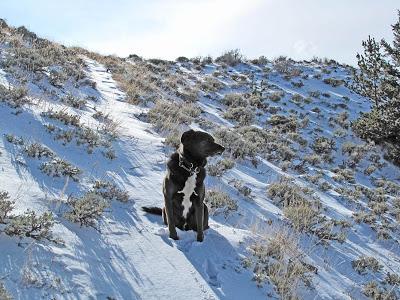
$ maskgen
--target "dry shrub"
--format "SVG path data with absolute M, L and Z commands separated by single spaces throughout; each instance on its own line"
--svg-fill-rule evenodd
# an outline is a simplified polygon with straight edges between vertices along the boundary
M 227 216 L 232 212 L 237 211 L 238 207 L 238 205 L 236 201 L 232 199 L 229 195 L 221 191 L 215 190 L 208 190 L 205 197 L 205 203 L 206 203 L 210 210 L 210 214 L 213 215 L 217 215 L 221 213 L 222 213 L 226 216 Z
M 276 292 L 280 295 L 282 299 L 298 299 L 299 288 L 305 286 L 311 289 L 313 273 L 317 273 L 317 268 L 309 264 L 304 261 L 304 254 L 301 250 L 296 236 L 284 227 L 279 227 L 268 239 L 262 232 L 261 238 L 250 247 L 250 251 L 252 255 L 247 265 L 254 266 L 254 275 L 253 279 L 261 286 L 265 282 L 270 282 L 276 287 Z

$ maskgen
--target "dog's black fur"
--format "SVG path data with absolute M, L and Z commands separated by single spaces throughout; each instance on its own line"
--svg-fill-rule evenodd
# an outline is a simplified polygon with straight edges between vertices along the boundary
M 224 147 L 214 142 L 213 137 L 205 132 L 191 130 L 184 132 L 181 138 L 181 144 L 177 152 L 172 154 L 167 164 L 167 174 L 164 180 L 163 189 L 165 205 L 163 209 L 156 207 L 143 207 L 142 209 L 149 213 L 162 215 L 165 224 L 168 225 L 170 237 L 175 240 L 179 239 L 176 231 L 176 227 L 182 230 L 192 230 L 197 231 L 197 241 L 203 241 L 204 237 L 203 230 L 208 229 L 208 209 L 204 202 L 205 190 L 204 181 L 206 174 L 205 166 L 207 162 L 206 158 L 213 155 L 220 154 L 225 150 Z M 196 174 L 196 178 L 194 190 L 190 197 L 191 205 L 187 214 L 183 217 L 184 205 L 183 207 L 184 196 L 183 192 L 187 179 L 194 174 Z

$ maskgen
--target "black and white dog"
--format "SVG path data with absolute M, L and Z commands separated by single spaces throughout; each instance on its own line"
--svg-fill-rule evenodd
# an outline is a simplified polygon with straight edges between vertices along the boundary
M 165 224 L 168 225 L 170 238 L 177 240 L 179 239 L 176 231 L 176 227 L 182 230 L 192 230 L 197 231 L 197 241 L 203 241 L 204 237 L 203 230 L 208 229 L 208 209 L 204 202 L 205 190 L 204 181 L 206 174 L 205 166 L 207 162 L 207 157 L 222 153 L 226 149 L 215 142 L 213 137 L 207 133 L 199 131 L 189 130 L 182 134 L 180 146 L 176 152 L 172 154 L 167 164 L 167 173 L 163 185 L 163 190 L 165 205 L 163 209 L 156 207 L 143 207 L 144 211 L 149 213 L 162 215 Z

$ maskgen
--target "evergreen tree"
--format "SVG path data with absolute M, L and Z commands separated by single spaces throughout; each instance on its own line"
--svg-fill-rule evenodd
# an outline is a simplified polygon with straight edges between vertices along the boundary
M 364 96 L 368 97 L 374 101 L 375 105 L 371 112 L 362 114 L 360 118 L 353 123 L 353 130 L 362 138 L 372 140 L 379 144 L 386 146 L 386 157 L 400 166 L 400 11 L 398 11 L 399 19 L 392 27 L 394 38 L 392 45 L 384 40 L 379 43 L 374 39 L 369 37 L 367 41 L 363 41 L 364 52 L 363 55 L 357 55 L 359 70 L 354 73 L 354 87 L 357 92 Z
M 381 45 L 373 38 L 369 36 L 367 40 L 362 42 L 362 45 L 364 49 L 364 54 L 357 54 L 357 58 L 358 62 L 359 70 L 354 73 L 354 87 L 357 92 L 362 95 L 369 98 L 375 102 L 375 106 L 379 106 L 379 104 L 383 99 L 383 94 L 381 88 L 383 81 L 382 76 L 384 72 L 384 67 L 383 56 L 381 52 Z

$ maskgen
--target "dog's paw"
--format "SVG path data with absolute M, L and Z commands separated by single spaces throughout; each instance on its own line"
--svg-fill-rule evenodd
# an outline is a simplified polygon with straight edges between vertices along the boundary
M 174 240 L 179 240 L 179 238 L 177 234 L 173 235 L 175 234 L 170 234 L 169 237 Z
M 198 232 L 197 237 L 197 241 L 199 242 L 203 242 L 204 238 L 204 233 L 199 234 Z

